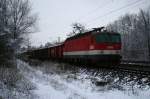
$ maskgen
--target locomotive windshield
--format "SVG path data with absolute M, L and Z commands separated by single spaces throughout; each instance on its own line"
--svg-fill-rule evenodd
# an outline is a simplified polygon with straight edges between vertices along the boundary
M 121 41 L 120 35 L 118 34 L 114 34 L 102 33 L 104 34 L 99 34 L 95 35 L 96 42 L 99 43 L 105 43 L 103 42 L 110 43 L 120 43 Z

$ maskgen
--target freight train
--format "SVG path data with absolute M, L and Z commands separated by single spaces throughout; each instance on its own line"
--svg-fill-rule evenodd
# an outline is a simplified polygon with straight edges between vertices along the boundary
M 121 47 L 121 37 L 119 33 L 111 32 L 105 31 L 107 30 L 102 31 L 102 28 L 95 28 L 91 31 L 90 31 L 67 38 L 63 43 L 53 46 L 50 47 L 33 50 L 27 51 L 26 53 L 30 58 L 45 59 L 50 59 L 61 60 L 69 62 L 84 63 L 100 64 L 103 63 L 119 63 L 121 59 L 121 53 L 120 55 Z

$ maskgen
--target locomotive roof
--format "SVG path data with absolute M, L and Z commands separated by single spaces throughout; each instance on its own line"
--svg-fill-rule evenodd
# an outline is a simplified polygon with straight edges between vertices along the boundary
M 81 34 L 77 34 L 74 36 L 67 38 L 66 41 L 75 39 L 89 35 L 95 35 L 100 33 L 103 34 L 101 33 L 114 34 L 120 34 L 118 33 L 105 31 L 104 32 L 98 31 L 88 31 L 90 32 L 86 32 L 82 34 L 80 33 Z
M 80 33 L 66 39 L 66 40 L 70 40 L 79 38 L 84 36 L 92 34 L 90 33 L 92 32 L 88 32 L 84 33 Z
M 75 39 L 89 35 L 95 35 L 101 33 L 105 33 L 110 34 L 114 33 L 112 34 L 119 34 L 114 32 L 108 32 L 107 30 L 101 31 L 106 27 L 99 27 L 97 28 L 93 28 L 93 30 L 83 33 L 80 33 L 66 39 L 66 41 Z

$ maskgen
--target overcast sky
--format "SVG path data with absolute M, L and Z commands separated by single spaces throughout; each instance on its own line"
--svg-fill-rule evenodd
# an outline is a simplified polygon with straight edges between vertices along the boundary
M 71 30 L 71 24 L 75 22 L 78 22 L 83 24 L 88 28 L 92 28 L 97 27 L 104 26 L 115 20 L 116 20 L 121 16 L 127 13 L 136 13 L 140 10 L 138 9 L 143 9 L 149 6 L 150 6 L 150 0 L 31 0 L 33 7 L 34 12 L 38 14 L 39 18 L 38 27 L 39 25 L 39 30 L 38 32 L 31 35 L 30 36 L 31 41 L 33 46 L 38 46 L 47 42 L 51 42 L 56 41 L 60 36 L 61 40 L 65 39 L 67 34 L 72 31 Z

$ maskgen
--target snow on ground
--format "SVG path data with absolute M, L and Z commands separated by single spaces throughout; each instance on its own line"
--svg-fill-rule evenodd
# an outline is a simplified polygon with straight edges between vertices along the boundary
M 21 75 L 16 68 L 12 68 L 2 67 L 0 69 L 0 99 L 36 99 L 35 95 L 32 94 L 32 90 L 35 88 L 32 84 L 31 82 L 24 78 L 25 77 Z
M 45 67 L 46 66 L 40 66 L 40 70 L 38 67 L 30 66 L 26 63 L 22 61 L 18 60 L 18 67 L 21 73 L 30 81 L 36 86 L 36 89 L 32 92 L 38 96 L 38 99 L 149 99 L 150 95 L 150 91 L 149 90 L 143 91 L 138 92 L 138 94 L 128 94 L 128 92 L 123 91 L 114 89 L 110 90 L 109 91 L 109 86 L 111 86 L 112 85 L 96 87 L 91 81 L 91 77 L 90 79 L 86 79 L 90 76 L 88 74 L 80 73 L 76 73 L 76 76 L 72 74 L 69 74 L 70 71 L 62 71 L 65 73 L 58 73 L 59 69 L 55 70 L 56 68 L 55 66 L 60 64 L 49 63 L 51 64 L 44 64 L 47 65 L 54 65 L 52 66 L 48 66 L 52 68 L 47 69 L 49 70 L 45 69 L 49 73 L 45 73 L 45 71 L 43 71 Z

